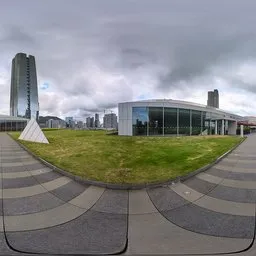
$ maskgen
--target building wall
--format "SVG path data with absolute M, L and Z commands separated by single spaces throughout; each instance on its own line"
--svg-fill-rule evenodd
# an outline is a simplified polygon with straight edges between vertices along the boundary
M 117 117 L 115 113 L 110 113 L 112 114 L 105 114 L 103 120 L 103 122 L 104 128 L 111 129 L 115 129 L 119 128 L 117 126 Z
M 98 128 L 100 127 L 99 115 L 97 112 L 95 115 L 95 127 Z
M 220 135 L 224 129 L 224 131 L 228 131 L 228 122 L 233 122 L 242 118 L 243 117 L 205 106 L 191 103 L 191 104 L 180 101 L 170 101 L 156 100 L 154 101 L 118 103 L 119 120 L 118 131 L 119 135 L 126 135 L 130 136 L 135 135 L 183 135 L 197 135 L 203 133 L 206 129 L 208 134 L 215 134 L 215 124 L 214 120 L 218 120 L 217 124 L 218 124 L 217 130 Z M 222 120 L 226 120 L 222 128 Z M 140 129 L 136 128 L 140 127 Z
M 208 91 L 208 95 L 207 106 L 218 108 L 219 108 L 219 94 L 217 89 L 214 89 L 214 91 Z
M 66 122 L 62 120 L 49 119 L 46 123 L 46 127 L 51 128 L 55 128 L 59 129 L 62 128 L 66 128 Z
M 27 121 L 29 120 L 18 120 L 4 119 L 0 119 L 0 132 L 5 131 L 23 131 L 27 124 Z

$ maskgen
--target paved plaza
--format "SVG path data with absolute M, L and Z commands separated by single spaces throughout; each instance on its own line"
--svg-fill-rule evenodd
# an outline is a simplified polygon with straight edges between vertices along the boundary
M 5 133 L 0 133 L 1 192 L 0 216 L 0 255 L 48 254 L 120 254 L 128 255 L 145 254 L 196 255 L 232 253 L 231 255 L 256 255 L 256 247 L 254 242 L 255 228 L 256 172 L 256 135 L 251 135 L 235 150 L 217 164 L 205 172 L 199 174 L 182 183 L 177 183 L 156 188 L 137 190 L 114 190 L 93 186 L 84 186 L 67 177 L 55 172 L 34 158 L 23 149 Z

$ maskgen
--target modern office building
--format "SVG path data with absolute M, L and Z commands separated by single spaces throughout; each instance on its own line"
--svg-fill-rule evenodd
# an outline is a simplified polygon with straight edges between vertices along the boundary
M 100 126 L 99 115 L 97 112 L 95 115 L 95 128 L 99 128 Z
M 118 131 L 118 135 L 130 135 L 128 136 L 139 135 L 149 136 L 151 135 L 156 136 L 173 135 L 177 136 L 182 135 L 202 135 L 219 134 L 223 135 L 225 134 L 236 135 L 237 122 L 243 120 L 243 117 L 218 109 L 202 105 L 184 101 L 161 99 L 155 100 L 148 100 L 132 102 L 118 103 L 118 114 L 119 118 Z
M 46 122 L 46 127 L 49 128 L 58 128 L 56 129 L 66 128 L 66 122 L 64 120 L 56 119 L 48 119 Z
M 66 117 L 65 120 L 66 124 L 68 128 L 74 128 L 75 126 L 75 122 L 73 118 L 74 117 Z
M 94 117 L 87 117 L 86 120 L 86 124 L 87 128 L 94 128 L 95 126 Z
M 84 125 L 83 121 L 78 121 L 76 125 L 76 128 L 81 129 L 85 128 L 84 127 Z
M 26 126 L 29 120 L 24 118 L 16 117 L 5 115 L 0 115 L 0 131 L 23 131 L 23 130 Z
M 117 115 L 115 113 L 111 113 L 109 114 L 105 114 L 103 118 L 103 127 L 107 129 L 117 129 Z
M 35 57 L 30 55 L 28 56 L 24 53 L 18 53 L 12 60 L 11 82 L 10 99 L 10 116 L 27 118 L 28 119 L 35 118 L 38 122 L 39 114 L 38 90 L 37 81 L 36 66 L 35 61 Z
M 208 91 L 208 95 L 207 106 L 218 108 L 219 108 L 219 94 L 217 89 L 214 89 L 214 91 Z

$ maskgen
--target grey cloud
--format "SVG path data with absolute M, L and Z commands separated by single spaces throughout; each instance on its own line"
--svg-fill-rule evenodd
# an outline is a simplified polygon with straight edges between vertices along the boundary
M 71 1 L 60 0 L 52 1 L 48 0 L 37 2 L 29 0 L 19 1 L 8 0 L 4 2 L 4 6 L 0 11 L 0 23 L 4 24 L 5 32 L 0 40 L 0 45 L 7 44 L 8 56 L 8 63 L 16 52 L 25 51 L 36 56 L 38 76 L 42 80 L 52 80 L 56 95 L 60 94 L 55 105 L 41 102 L 42 109 L 54 112 L 82 111 L 86 113 L 107 108 L 114 108 L 119 101 L 132 100 L 136 94 L 137 86 L 146 86 L 151 83 L 152 89 L 165 95 L 175 90 L 182 92 L 188 91 L 193 87 L 198 88 L 197 79 L 202 79 L 211 81 L 213 76 L 223 77 L 231 83 L 250 92 L 256 93 L 253 85 L 244 83 L 233 73 L 233 77 L 225 78 L 225 70 L 231 68 L 234 62 L 239 64 L 249 59 L 256 59 L 256 32 L 254 26 L 256 19 L 254 12 L 256 5 L 254 1 L 217 0 L 213 1 L 198 0 L 190 1 L 179 0 L 175 1 L 165 0 L 131 0 L 124 1 L 114 0 L 76 1 L 76 5 Z M 78 102 L 69 101 L 64 107 L 60 102 L 71 97 L 80 95 L 90 100 L 89 104 L 85 99 Z M 93 75 L 89 65 L 94 65 L 102 71 Z M 30 15 L 19 15 L 26 11 L 29 5 L 32 11 Z M 216 67 L 220 67 L 222 72 L 217 73 L 212 70 Z M 158 69 L 165 70 L 158 73 Z M 43 102 L 47 98 L 42 97 Z

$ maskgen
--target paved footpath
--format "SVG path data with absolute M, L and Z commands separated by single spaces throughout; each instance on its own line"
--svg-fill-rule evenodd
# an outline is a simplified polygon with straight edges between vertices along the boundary
M 126 255 L 147 254 L 160 254 L 181 255 L 190 254 L 199 255 L 225 253 L 235 253 L 233 255 L 256 255 L 256 246 L 254 242 L 255 228 L 256 172 L 256 136 L 252 135 L 234 151 L 212 168 L 184 182 L 147 190 L 114 190 L 91 186 L 83 186 L 68 178 L 53 171 L 32 157 L 5 133 L 0 133 L 0 166 L 1 170 L 0 217 L 0 254 L 4 255 L 47 254 L 122 254 Z

